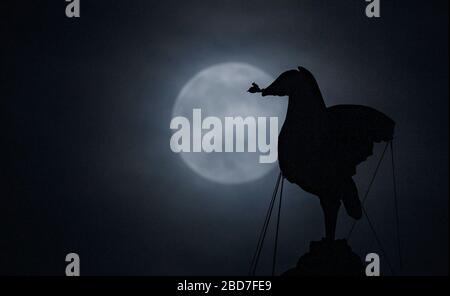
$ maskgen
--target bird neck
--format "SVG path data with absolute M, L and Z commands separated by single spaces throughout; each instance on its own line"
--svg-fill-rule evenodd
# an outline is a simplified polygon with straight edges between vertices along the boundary
M 323 114 L 325 114 L 326 107 L 323 100 L 321 96 L 308 94 L 309 93 L 303 93 L 299 91 L 289 96 L 288 109 L 287 111 L 286 122 L 297 125 L 303 125 L 307 121 L 312 122 L 310 121 L 319 120 Z

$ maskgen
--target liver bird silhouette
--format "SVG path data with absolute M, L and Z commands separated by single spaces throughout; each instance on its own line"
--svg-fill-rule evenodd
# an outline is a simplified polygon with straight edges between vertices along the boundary
M 387 116 L 372 108 L 359 105 L 339 105 L 326 107 L 318 85 L 313 75 L 305 68 L 299 66 L 298 70 L 290 70 L 283 73 L 270 85 L 263 90 L 254 82 L 247 92 L 254 93 L 260 93 L 264 96 L 288 96 L 289 100 L 286 118 L 278 139 L 278 159 L 282 175 L 290 182 L 296 184 L 306 191 L 319 197 L 325 220 L 326 241 L 334 241 L 338 214 L 342 202 L 348 215 L 355 219 L 360 219 L 362 215 L 362 208 L 357 189 L 352 177 L 356 172 L 356 166 L 372 155 L 374 143 L 393 140 L 395 122 Z

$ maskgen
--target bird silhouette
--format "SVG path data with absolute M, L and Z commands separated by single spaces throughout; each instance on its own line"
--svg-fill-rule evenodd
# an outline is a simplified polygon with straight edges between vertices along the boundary
M 319 197 L 325 220 L 325 241 L 334 241 L 338 214 L 342 202 L 348 215 L 355 219 L 360 219 L 362 215 L 362 208 L 357 188 L 352 177 L 356 174 L 356 166 L 367 159 L 373 152 L 374 143 L 393 140 L 395 122 L 384 114 L 372 108 L 359 105 L 339 105 L 328 107 L 325 104 L 317 82 L 311 72 L 300 66 L 297 70 L 290 70 L 283 73 L 271 84 L 266 88 L 262 89 L 254 82 L 247 92 L 254 93 L 260 93 L 264 96 L 288 96 L 289 100 L 286 118 L 278 139 L 278 157 L 281 173 L 290 182 L 296 184 L 306 191 Z

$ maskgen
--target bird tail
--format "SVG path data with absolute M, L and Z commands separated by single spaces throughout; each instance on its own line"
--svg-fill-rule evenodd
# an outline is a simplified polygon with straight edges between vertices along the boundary
M 352 178 L 349 179 L 343 183 L 341 195 L 343 204 L 346 211 L 349 216 L 357 220 L 359 220 L 362 216 L 362 209 L 361 202 L 359 198 L 357 188 Z

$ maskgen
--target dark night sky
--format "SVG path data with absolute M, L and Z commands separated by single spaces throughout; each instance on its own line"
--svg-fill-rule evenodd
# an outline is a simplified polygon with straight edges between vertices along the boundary
M 213 275 L 246 274 L 276 176 L 276 169 L 261 180 L 236 186 L 214 184 L 194 174 L 169 148 L 171 111 L 179 90 L 190 77 L 205 67 L 222 62 L 244 62 L 257 66 L 273 76 L 301 65 L 314 72 L 328 105 L 344 103 L 363 104 L 377 108 L 397 120 L 396 144 L 404 270 L 404 274 L 423 275 L 448 274 L 448 1 L 382 1 L 382 18 L 377 20 L 364 17 L 364 0 L 340 1 L 311 0 L 299 1 L 81 1 L 81 19 L 67 19 L 64 13 L 65 1 L 6 1 L 1 3 L 1 104 L 2 138 L 0 230 L 0 274 L 64 274 L 64 255 L 72 251 L 80 253 L 82 274 L 131 275 Z M 307 249 L 309 241 L 322 238 L 322 218 L 318 200 L 290 183 L 287 187 L 280 237 L 279 271 L 290 268 Z M 389 161 L 385 161 L 366 205 L 392 261 L 396 262 L 394 215 Z M 366 223 L 360 222 L 351 243 L 355 251 L 362 255 L 379 250 Z M 376 155 L 359 167 L 356 181 L 363 194 L 382 147 L 377 146 Z M 338 232 L 341 237 L 347 233 L 351 221 L 342 213 Z M 269 270 L 269 260 L 264 259 L 262 272 Z

